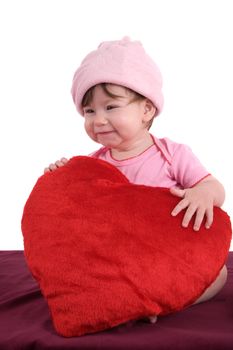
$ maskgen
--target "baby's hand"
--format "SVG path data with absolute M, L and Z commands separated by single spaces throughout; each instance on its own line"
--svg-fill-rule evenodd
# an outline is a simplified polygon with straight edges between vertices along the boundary
M 54 164 L 52 163 L 49 165 L 50 166 L 44 169 L 44 174 L 48 172 L 51 172 L 59 168 L 60 167 L 64 166 L 68 161 L 67 159 L 63 157 L 64 158 L 62 158 L 54 163 Z
M 205 217 L 206 217 L 205 227 L 209 229 L 213 221 L 213 208 L 214 204 L 213 197 L 208 189 L 204 183 L 202 185 L 196 186 L 192 188 L 185 189 L 171 188 L 170 191 L 172 194 L 182 198 L 182 199 L 176 206 L 172 211 L 171 215 L 175 216 L 183 210 L 186 209 L 186 211 L 182 223 L 182 227 L 188 227 L 190 221 L 195 214 L 195 220 L 193 228 L 196 231 L 198 231 Z

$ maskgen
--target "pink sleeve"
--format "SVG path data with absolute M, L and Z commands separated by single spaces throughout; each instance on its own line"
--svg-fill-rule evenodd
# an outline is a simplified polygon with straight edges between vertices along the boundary
M 173 175 L 179 185 L 180 184 L 183 188 L 188 188 L 192 187 L 197 183 L 210 174 L 205 168 L 187 145 L 180 144 L 176 144 L 172 158 L 171 166 Z
M 103 152 L 104 150 L 105 152 L 106 147 L 102 147 L 96 151 L 93 152 L 87 155 L 90 157 L 97 158 L 99 158 L 99 157 Z

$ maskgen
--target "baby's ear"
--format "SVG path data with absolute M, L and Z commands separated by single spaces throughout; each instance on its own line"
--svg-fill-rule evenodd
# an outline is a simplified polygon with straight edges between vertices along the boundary
M 144 102 L 144 116 L 143 120 L 146 122 L 148 122 L 155 116 L 156 112 L 156 108 L 152 102 L 148 99 L 145 99 Z

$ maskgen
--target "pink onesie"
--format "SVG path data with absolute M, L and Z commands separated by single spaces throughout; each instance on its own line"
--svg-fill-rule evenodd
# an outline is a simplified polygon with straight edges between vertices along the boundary
M 131 183 L 157 187 L 163 187 L 170 188 L 176 186 L 182 188 L 190 188 L 207 176 L 210 175 L 193 153 L 189 147 L 183 144 L 176 143 L 167 138 L 158 139 L 151 135 L 154 142 L 154 144 L 137 156 L 122 160 L 117 160 L 112 157 L 110 148 L 102 147 L 97 151 L 91 154 L 90 156 L 104 160 L 110 163 L 116 167 L 128 178 Z

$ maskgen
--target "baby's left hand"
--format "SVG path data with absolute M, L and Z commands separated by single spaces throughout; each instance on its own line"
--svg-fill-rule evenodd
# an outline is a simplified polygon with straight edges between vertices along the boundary
M 176 206 L 172 211 L 171 215 L 175 216 L 179 213 L 184 209 L 186 210 L 182 223 L 183 228 L 188 226 L 191 219 L 195 214 L 195 220 L 193 228 L 196 231 L 198 231 L 203 221 L 204 217 L 206 217 L 205 227 L 209 229 L 213 221 L 213 209 L 214 201 L 213 197 L 210 192 L 206 188 L 203 182 L 202 186 L 198 185 L 192 188 L 185 189 L 171 188 L 170 191 L 173 195 L 183 198 Z

